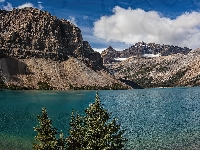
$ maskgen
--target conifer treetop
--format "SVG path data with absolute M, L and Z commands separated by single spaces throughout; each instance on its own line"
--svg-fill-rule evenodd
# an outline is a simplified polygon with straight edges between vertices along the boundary
M 109 123 L 110 118 L 110 114 L 104 109 L 103 108 L 99 97 L 98 92 L 96 92 L 95 101 L 94 103 L 88 105 L 90 107 L 85 109 L 85 116 L 82 116 L 77 113 L 75 118 L 73 110 L 72 113 L 70 125 L 70 129 L 69 133 L 70 135 L 68 139 L 68 148 L 71 149 L 91 149 L 100 150 L 104 149 L 111 150 L 116 150 L 120 149 L 124 147 L 124 143 L 126 139 L 122 137 L 124 130 L 121 130 L 120 125 L 117 124 L 116 119 L 114 119 L 110 122 Z

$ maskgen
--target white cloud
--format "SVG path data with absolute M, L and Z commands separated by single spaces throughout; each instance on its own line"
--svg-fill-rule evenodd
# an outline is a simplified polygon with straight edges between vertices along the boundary
M 12 4 L 7 2 L 7 5 L 2 5 L 1 8 L 8 11 L 12 11 L 13 9 L 13 8 Z M 17 8 L 21 9 L 27 7 L 33 7 L 34 9 L 34 5 L 32 3 L 26 2 L 28 3 L 25 3 L 21 5 L 20 4 Z M 38 7 L 36 8 L 40 9 L 43 9 L 42 2 L 38 1 Z M 0 0 L 0 2 L 2 1 L 4 0 Z
M 78 27 L 77 22 L 75 17 L 71 16 L 69 16 L 69 19 L 66 19 L 69 21 L 74 24 L 74 25 Z
M 5 2 L 5 0 L 0 0 L 0 4 L 1 3 Z
M 27 7 L 34 7 L 34 5 L 33 4 L 28 2 L 29 3 L 25 3 L 17 7 L 20 9 Z
M 93 50 L 99 52 L 101 55 L 102 51 L 103 51 L 107 48 L 93 48 Z
M 19 9 L 27 7 L 31 7 L 40 9 L 40 10 L 44 8 L 42 5 L 42 2 L 40 1 L 38 1 L 38 7 L 36 7 L 31 3 L 28 2 L 23 4 L 17 7 L 19 8 Z
M 101 38 L 107 41 L 124 42 L 124 43 L 133 45 L 134 43 L 142 41 L 149 42 L 153 42 L 161 44 L 169 44 L 176 45 L 184 47 L 185 46 L 191 48 L 196 48 L 200 47 L 200 13 L 198 12 L 185 13 L 173 20 L 172 19 L 161 16 L 161 14 L 155 11 L 151 11 L 147 12 L 141 9 L 136 9 L 134 10 L 130 8 L 126 9 L 116 6 L 113 10 L 114 14 L 110 16 L 103 16 L 98 20 L 94 24 L 93 33 L 96 37 Z
M 116 50 L 123 50 L 129 47 L 130 46 L 132 45 L 128 44 L 122 43 L 117 42 L 107 41 L 99 38 L 93 35 L 92 32 L 93 29 L 92 28 L 87 26 L 88 27 L 84 26 L 79 26 L 79 27 L 81 30 L 83 40 L 89 41 L 92 47 L 96 48 L 100 48 L 101 50 L 103 47 L 104 49 L 108 48 L 108 46 L 112 46 L 116 47 Z M 105 48 L 104 47 L 105 47 L 107 47 Z
M 38 1 L 38 9 L 40 9 L 40 10 L 44 8 L 42 5 L 42 2 Z
M 102 51 L 103 51 L 107 49 L 108 48 L 92 48 L 93 50 L 99 52 L 101 55 Z M 118 51 L 122 51 L 123 49 L 116 48 L 112 48 Z
M 4 10 L 9 11 L 11 11 L 13 9 L 12 4 L 7 2 L 7 5 L 4 5 L 2 6 Z

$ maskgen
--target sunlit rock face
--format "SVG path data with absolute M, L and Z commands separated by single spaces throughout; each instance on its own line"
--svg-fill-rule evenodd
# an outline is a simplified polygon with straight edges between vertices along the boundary
M 103 60 L 100 54 L 92 49 L 88 41 L 83 41 L 80 29 L 69 21 L 65 20 L 61 20 L 54 16 L 53 16 L 48 12 L 33 8 L 27 7 L 29 8 L 18 9 L 14 9 L 11 11 L 0 10 L 0 88 L 19 89 L 54 89 L 58 90 L 77 89 L 102 89 L 124 88 L 126 89 L 130 87 L 115 79 L 106 71 L 103 65 Z
M 101 55 L 103 59 L 104 64 L 113 63 L 111 62 L 116 62 L 116 59 L 114 58 L 121 58 L 138 57 L 151 57 L 162 56 L 166 56 L 174 54 L 182 54 L 186 55 L 187 54 L 192 50 L 186 47 L 182 48 L 177 46 L 169 45 L 162 45 L 154 43 L 152 43 L 138 42 L 130 47 L 121 51 L 118 51 L 114 49 L 110 46 L 105 50 L 101 53 Z
M 102 67 L 103 61 L 99 53 L 95 52 L 87 41 L 83 41 L 80 29 L 70 22 L 66 20 L 59 20 L 57 17 L 53 16 L 48 12 L 39 10 L 39 9 L 29 7 L 21 9 L 14 9 L 11 11 L 0 10 L 0 32 L 1 58 L 2 54 L 7 55 L 18 58 L 27 58 L 31 57 L 42 58 L 49 58 L 55 60 L 67 60 L 69 56 L 74 57 L 84 62 L 88 66 L 94 69 L 98 69 Z
M 121 78 L 135 82 L 141 86 L 144 87 L 148 88 L 157 87 L 165 87 L 188 86 L 199 86 L 200 84 L 200 59 L 199 55 L 200 53 L 200 49 L 190 51 L 187 55 L 181 54 L 175 54 L 166 56 L 150 57 L 140 57 L 142 58 L 135 57 L 131 57 L 127 59 L 120 62 L 116 62 L 111 64 L 105 64 L 105 65 L 113 75 L 117 78 L 121 79 Z

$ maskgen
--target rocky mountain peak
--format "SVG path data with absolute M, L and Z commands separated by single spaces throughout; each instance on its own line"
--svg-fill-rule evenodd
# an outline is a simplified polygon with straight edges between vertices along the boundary
M 106 49 L 113 51 L 114 50 L 112 46 L 110 46 Z
M 115 62 L 117 61 L 113 58 L 128 58 L 132 56 L 139 57 L 143 57 L 147 54 L 155 55 L 166 56 L 179 53 L 182 54 L 186 55 L 187 54 L 192 50 L 186 47 L 183 48 L 181 47 L 170 45 L 164 45 L 153 43 L 146 43 L 143 41 L 141 42 L 135 43 L 135 44 L 128 48 L 123 50 L 124 51 L 119 51 L 113 50 L 110 48 L 108 48 L 104 51 L 103 51 L 101 55 L 103 59 L 104 63 L 110 63 Z
M 102 51 L 101 55 L 103 56 L 109 53 L 117 52 L 116 51 L 116 50 L 110 46 L 108 48 L 103 51 Z
M 20 59 L 28 58 L 32 57 L 41 58 L 48 58 L 61 61 L 66 60 L 71 56 L 76 58 L 84 62 L 88 66 L 95 70 L 100 68 L 104 65 L 101 57 L 99 53 L 94 51 L 91 47 L 87 41 L 83 41 L 80 29 L 73 24 L 68 21 L 64 19 L 60 20 L 56 17 L 51 15 L 48 11 L 42 11 L 36 8 L 27 7 L 22 9 L 14 9 L 11 11 L 0 10 L 0 15 L 0 57 L 11 56 Z
M 116 60 L 113 59 L 119 56 L 116 50 L 110 46 L 105 50 L 103 52 L 102 50 L 101 57 L 105 59 L 103 60 L 104 62 L 105 63 L 110 63 Z

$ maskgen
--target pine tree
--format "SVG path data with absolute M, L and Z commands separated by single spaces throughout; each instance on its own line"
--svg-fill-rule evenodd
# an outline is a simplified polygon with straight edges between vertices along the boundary
M 67 140 L 68 149 L 81 150 L 89 149 L 98 150 L 104 150 L 102 149 L 111 150 L 118 150 L 123 148 L 125 144 L 123 144 L 126 140 L 126 139 L 122 137 L 124 130 L 120 130 L 120 125 L 116 124 L 116 119 L 113 119 L 109 124 L 108 122 L 110 119 L 110 114 L 106 111 L 108 110 L 104 110 L 102 106 L 97 92 L 96 95 L 95 103 L 89 105 L 89 107 L 85 111 L 86 116 L 83 117 L 77 113 L 75 118 L 73 110 L 72 112 L 70 126 L 69 136 Z
M 66 140 L 64 138 L 64 134 L 63 134 L 61 129 L 60 136 L 60 137 L 57 141 L 58 143 L 57 144 L 58 150 L 65 150 L 66 148 Z
M 84 142 L 83 139 L 84 134 L 84 130 L 83 125 L 84 127 L 83 121 L 83 117 L 81 116 L 77 113 L 76 118 L 74 115 L 74 111 L 72 110 L 70 125 L 70 129 L 69 134 L 72 135 L 67 138 L 68 143 L 67 144 L 67 148 L 70 150 L 72 149 L 75 150 L 80 148 L 83 147 Z
M 40 150 L 54 150 L 58 149 L 57 144 L 58 142 L 56 138 L 57 130 L 54 126 L 53 128 L 52 122 L 50 118 L 48 118 L 48 114 L 47 113 L 46 108 L 42 108 L 42 113 L 41 115 L 42 116 L 38 115 L 39 126 L 38 124 L 35 128 L 34 126 L 34 131 L 37 131 L 38 133 L 36 137 L 35 135 L 35 139 L 36 143 L 33 143 L 33 149 Z

